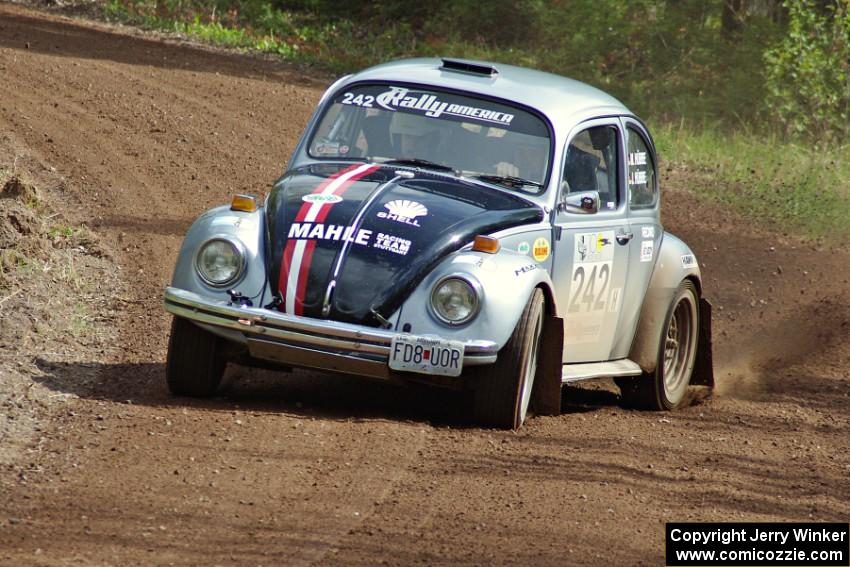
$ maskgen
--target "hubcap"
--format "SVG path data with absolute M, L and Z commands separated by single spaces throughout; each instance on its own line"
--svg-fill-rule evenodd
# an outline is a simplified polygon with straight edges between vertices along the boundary
M 520 402 L 520 425 L 524 422 L 526 418 L 536 373 L 539 345 L 543 319 L 543 312 L 542 310 L 535 324 L 530 352 L 525 367 L 523 374 L 523 381 Z
M 692 358 L 692 354 L 695 344 L 694 306 L 690 296 L 686 296 L 679 301 L 670 320 L 665 340 L 664 365 L 664 382 L 666 393 L 676 398 L 676 393 L 686 385 Z

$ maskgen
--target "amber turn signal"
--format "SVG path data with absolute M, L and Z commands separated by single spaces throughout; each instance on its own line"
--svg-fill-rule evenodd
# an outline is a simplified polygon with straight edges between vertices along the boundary
M 247 212 L 253 212 L 257 210 L 257 204 L 255 196 L 240 194 L 238 194 L 233 196 L 231 204 L 231 210 Z
M 482 252 L 494 254 L 500 250 L 500 243 L 498 239 L 489 236 L 479 235 L 475 237 L 472 249 L 474 251 Z

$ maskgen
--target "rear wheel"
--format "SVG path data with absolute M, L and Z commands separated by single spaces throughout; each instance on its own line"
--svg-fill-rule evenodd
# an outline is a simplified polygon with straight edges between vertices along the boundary
M 173 394 L 194 397 L 207 397 L 213 395 L 220 383 L 227 363 L 221 355 L 221 339 L 183 318 L 173 317 L 166 366 L 166 378 L 169 389 Z
M 482 369 L 474 395 L 474 412 L 476 421 L 482 425 L 508 429 L 515 429 L 522 425 L 528 413 L 534 382 L 539 366 L 541 335 L 543 324 L 545 299 L 541 290 L 536 288 L 528 301 L 513 334 L 507 344 L 500 350 L 497 362 Z
M 686 279 L 678 288 L 668 310 L 660 341 L 655 372 L 633 379 L 621 379 L 617 381 L 624 400 L 628 405 L 653 410 L 668 410 L 677 408 L 684 404 L 695 364 L 699 333 L 699 313 L 697 292 L 694 283 Z

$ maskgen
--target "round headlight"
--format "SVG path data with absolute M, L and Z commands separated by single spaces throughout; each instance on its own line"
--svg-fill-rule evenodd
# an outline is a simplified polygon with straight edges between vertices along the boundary
M 433 310 L 437 317 L 444 322 L 453 325 L 462 324 L 470 320 L 477 314 L 479 306 L 479 296 L 477 291 L 469 281 L 456 277 L 450 277 L 442 280 L 434 287 L 431 296 L 431 302 Z
M 203 245 L 197 254 L 196 265 L 198 273 L 205 282 L 216 287 L 224 286 L 233 282 L 241 275 L 244 263 L 244 258 L 242 252 L 233 242 L 223 239 L 212 239 Z

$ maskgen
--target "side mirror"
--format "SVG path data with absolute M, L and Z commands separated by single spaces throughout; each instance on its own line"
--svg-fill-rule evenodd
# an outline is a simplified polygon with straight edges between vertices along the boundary
M 586 191 L 579 193 L 569 194 L 563 203 L 559 206 L 559 210 L 571 213 L 580 214 L 594 214 L 598 212 L 600 199 L 598 191 Z

